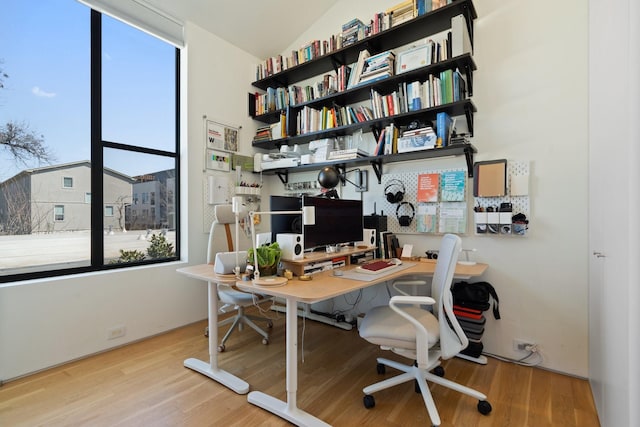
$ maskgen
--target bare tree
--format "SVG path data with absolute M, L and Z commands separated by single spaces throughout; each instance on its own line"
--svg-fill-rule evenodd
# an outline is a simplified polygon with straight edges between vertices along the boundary
M 9 121 L 0 128 L 0 148 L 5 149 L 16 162 L 25 165 L 28 160 L 34 159 L 41 163 L 52 163 L 55 159 L 54 155 L 45 144 L 43 135 L 39 135 L 35 132 L 29 129 L 29 125 L 24 122 Z M 0 89 L 4 89 L 4 81 L 9 77 L 0 66 Z
M 126 232 L 126 220 L 125 222 L 126 206 L 128 205 L 127 200 L 130 197 L 126 195 L 121 195 L 116 198 L 115 204 L 117 211 L 117 216 L 118 224 L 120 228 L 123 232 Z

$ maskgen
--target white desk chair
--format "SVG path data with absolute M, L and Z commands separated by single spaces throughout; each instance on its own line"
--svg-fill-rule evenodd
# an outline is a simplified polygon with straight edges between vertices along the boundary
M 388 306 L 375 307 L 366 313 L 360 328 L 360 336 L 370 342 L 408 358 L 416 360 L 415 365 L 406 365 L 383 358 L 378 358 L 377 372 L 384 374 L 386 365 L 405 372 L 364 388 L 364 404 L 366 408 L 372 408 L 376 405 L 372 393 L 412 380 L 416 381 L 416 391 L 421 392 L 433 426 L 440 425 L 440 418 L 428 385 L 427 380 L 478 399 L 478 411 L 485 415 L 491 412 L 491 407 L 484 394 L 472 389 L 443 378 L 444 370 L 440 365 L 442 360 L 452 358 L 468 345 L 468 340 L 453 313 L 453 302 L 450 290 L 457 261 L 461 248 L 461 240 L 457 235 L 447 234 L 442 239 L 435 271 L 432 281 L 432 297 L 399 295 L 392 297 Z M 433 305 L 433 314 L 420 306 Z
M 219 352 L 225 351 L 225 344 L 233 331 L 237 329 L 242 331 L 243 325 L 248 325 L 263 337 L 262 341 L 265 345 L 269 343 L 269 334 L 254 323 L 254 321 L 266 321 L 269 329 L 273 326 L 272 320 L 268 318 L 250 315 L 245 313 L 245 308 L 263 302 L 269 301 L 273 298 L 262 295 L 243 292 L 223 283 L 217 283 L 219 301 L 225 305 L 221 309 L 232 307 L 237 310 L 236 315 L 218 322 L 218 326 L 232 324 L 222 339 L 218 347 Z M 210 230 L 207 255 L 207 263 L 214 264 L 216 252 L 229 252 L 234 251 L 235 225 L 235 215 L 232 210 L 232 205 L 215 205 L 215 217 Z M 250 238 L 246 236 L 244 232 L 240 230 L 238 234 L 238 241 L 235 245 L 240 250 L 245 250 L 251 246 Z

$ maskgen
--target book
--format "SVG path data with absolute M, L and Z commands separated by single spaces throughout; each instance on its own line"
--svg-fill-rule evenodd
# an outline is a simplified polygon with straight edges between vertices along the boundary
M 446 147 L 449 142 L 450 132 L 452 124 L 452 120 L 449 114 L 445 112 L 438 112 L 436 116 L 436 123 L 437 145 L 439 147 Z
M 472 48 L 470 35 L 468 29 L 466 18 L 462 14 L 451 17 L 451 55 L 454 57 L 467 53 L 472 53 Z
M 358 59 L 354 66 L 349 78 L 347 85 L 348 89 L 353 87 L 359 82 L 361 74 L 363 70 L 365 60 L 371 55 L 368 50 L 365 49 L 359 52 Z
M 380 274 L 396 267 L 398 264 L 390 261 L 384 260 L 376 260 L 356 267 L 356 270 L 359 272 L 371 274 Z

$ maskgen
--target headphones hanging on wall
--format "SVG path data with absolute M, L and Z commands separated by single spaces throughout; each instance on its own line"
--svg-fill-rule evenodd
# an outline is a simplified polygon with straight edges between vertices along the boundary
M 413 204 L 405 201 L 397 205 L 396 214 L 400 226 L 406 227 L 410 225 L 412 221 L 415 216 L 415 208 Z M 400 210 L 403 205 L 408 205 L 411 209 L 411 216 L 405 215 L 400 215 Z
M 389 203 L 400 203 L 403 199 L 406 190 L 403 182 L 397 179 L 392 179 L 385 188 L 384 192 L 386 198 Z M 400 188 L 402 189 L 397 191 L 393 192 L 393 187 Z

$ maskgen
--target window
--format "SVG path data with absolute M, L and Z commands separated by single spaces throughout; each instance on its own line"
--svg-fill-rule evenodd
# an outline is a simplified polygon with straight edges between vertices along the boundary
M 65 218 L 64 213 L 64 205 L 55 205 L 54 208 L 54 221 L 64 221 Z
M 4 76 L 0 91 L 0 128 L 9 123 L 29 123 L 24 132 L 37 138 L 56 156 L 53 162 L 22 164 L 0 152 L 0 243 L 21 244 L 28 257 L 0 254 L 0 283 L 130 266 L 120 255 L 120 251 L 140 250 L 146 258 L 138 263 L 155 263 L 179 258 L 179 139 L 179 71 L 180 51 L 167 43 L 75 1 L 41 1 L 9 0 L 0 17 L 0 76 Z M 166 251 L 151 258 L 137 239 L 140 233 L 126 231 L 147 230 L 166 239 Z M 148 209 L 143 222 L 139 195 L 146 194 L 147 204 L 150 193 L 155 195 L 156 218 L 150 218 Z M 159 228 L 159 218 L 170 218 L 170 232 Z M 42 244 L 49 233 L 62 242 L 58 245 Z

